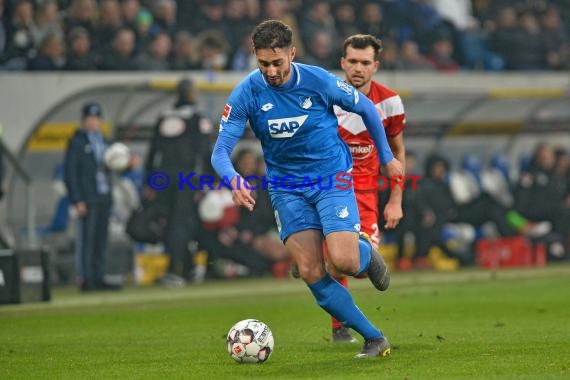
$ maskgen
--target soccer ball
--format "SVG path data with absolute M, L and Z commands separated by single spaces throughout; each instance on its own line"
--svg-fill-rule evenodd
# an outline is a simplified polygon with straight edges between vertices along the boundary
M 268 360 L 273 351 L 274 343 L 274 339 L 271 331 L 267 325 L 260 321 L 255 319 L 248 319 L 237 322 L 229 331 L 227 337 L 227 350 L 233 359 L 240 363 L 262 363 Z
M 130 163 L 131 157 L 129 148 L 125 144 L 118 142 L 112 144 L 105 150 L 104 157 L 104 162 L 107 168 L 112 171 L 123 171 L 128 168 Z

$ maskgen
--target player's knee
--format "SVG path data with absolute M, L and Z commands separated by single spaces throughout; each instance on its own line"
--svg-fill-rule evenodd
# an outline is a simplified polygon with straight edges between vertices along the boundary
M 334 272 L 346 274 L 353 274 L 359 270 L 359 266 L 358 257 L 350 255 L 340 255 L 337 257 L 329 257 L 329 264 L 334 268 Z
M 300 276 L 306 283 L 311 284 L 316 282 L 322 279 L 325 275 L 325 271 L 323 267 L 318 265 L 317 266 L 305 265 L 299 265 L 298 267 Z

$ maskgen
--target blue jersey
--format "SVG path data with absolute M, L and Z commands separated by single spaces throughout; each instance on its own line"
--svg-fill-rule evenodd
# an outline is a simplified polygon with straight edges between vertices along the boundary
M 261 142 L 268 176 L 292 183 L 300 183 L 308 178 L 315 180 L 342 172 L 350 171 L 352 164 L 351 152 L 338 134 L 338 122 L 332 106 L 337 105 L 346 110 L 362 114 L 368 112 L 369 120 L 375 116 L 374 122 L 379 134 L 383 134 L 383 150 L 384 163 L 390 161 L 393 157 L 388 145 L 380 119 L 373 105 L 368 99 L 342 80 L 318 67 L 296 63 L 292 63 L 291 77 L 283 86 L 273 87 L 268 84 L 259 70 L 252 72 L 234 89 L 225 107 L 220 124 L 220 132 L 212 160 L 214 166 L 220 175 L 230 177 L 236 174 L 233 168 L 229 169 L 220 162 L 219 149 L 220 143 L 231 150 L 243 133 L 248 120 L 256 136 Z M 371 103 L 367 107 L 361 104 L 365 102 Z

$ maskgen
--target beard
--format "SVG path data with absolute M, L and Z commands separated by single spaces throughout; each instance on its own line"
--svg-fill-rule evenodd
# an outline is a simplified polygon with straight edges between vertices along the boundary
M 279 72 L 275 75 L 273 76 L 269 76 L 265 73 L 263 74 L 265 79 L 271 86 L 276 87 L 283 85 L 290 76 L 291 72 L 291 61 L 288 61 L 285 65 L 286 69 L 281 72 Z
M 354 77 L 348 78 L 349 80 L 349 84 L 351 84 L 354 88 L 359 89 L 364 86 L 367 82 L 366 82 L 364 77 L 360 76 L 358 77 Z

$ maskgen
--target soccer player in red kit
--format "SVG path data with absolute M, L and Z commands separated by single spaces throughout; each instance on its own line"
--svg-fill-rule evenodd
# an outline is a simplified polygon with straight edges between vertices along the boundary
M 348 37 L 344 42 L 341 66 L 345 74 L 345 81 L 372 100 L 379 112 L 393 154 L 404 166 L 405 162 L 405 151 L 403 133 L 405 122 L 404 108 L 401 98 L 395 91 L 371 79 L 380 66 L 379 58 L 382 47 L 381 41 L 372 35 L 359 34 Z M 379 219 L 378 190 L 372 179 L 379 175 L 380 169 L 376 148 L 360 116 L 343 110 L 335 105 L 335 111 L 339 124 L 339 134 L 348 145 L 353 156 L 353 168 L 352 173 L 355 185 L 355 191 L 361 224 L 361 231 L 368 234 L 372 243 L 377 250 L 380 239 L 378 223 Z M 383 210 L 386 223 L 384 227 L 390 229 L 395 228 L 403 217 L 402 204 L 402 189 L 395 185 Z M 333 318 L 333 342 L 355 342 L 347 328 L 342 326 L 340 322 Z M 332 273 L 335 278 L 347 288 L 347 276 Z

